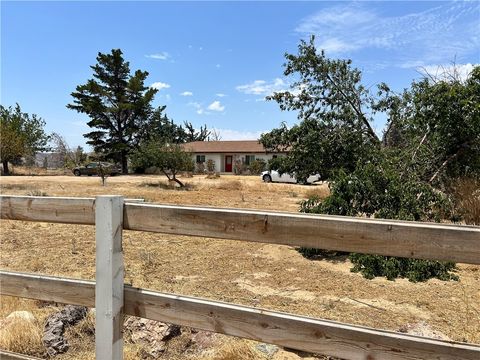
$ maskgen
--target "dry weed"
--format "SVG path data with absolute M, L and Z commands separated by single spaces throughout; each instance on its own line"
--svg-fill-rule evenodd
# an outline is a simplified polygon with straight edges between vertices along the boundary
M 45 350 L 42 342 L 43 330 L 43 326 L 36 321 L 34 322 L 20 318 L 16 318 L 12 319 L 5 319 L 0 321 L 0 348 L 17 353 L 38 356 L 44 356 Z
M 254 348 L 253 342 L 246 340 L 241 340 L 231 339 L 226 341 L 212 351 L 208 351 L 208 354 L 202 355 L 195 359 L 202 360 L 251 360 L 266 359 L 266 357 Z
M 214 188 L 221 190 L 241 190 L 243 189 L 243 185 L 241 181 L 239 180 L 230 180 L 228 181 L 222 181 L 215 185 L 214 184 Z
M 464 178 L 456 181 L 456 182 L 453 186 L 453 192 L 456 203 L 460 213 L 462 216 L 466 224 L 475 225 L 480 225 L 480 179 Z
M 328 187 L 324 186 L 317 185 L 313 187 L 305 192 L 305 197 L 307 198 L 316 197 L 322 199 L 326 198 L 329 194 L 329 190 Z
M 3 193 L 6 190 L 24 190 L 28 189 L 28 186 L 25 184 L 10 184 L 0 183 L 0 189 Z

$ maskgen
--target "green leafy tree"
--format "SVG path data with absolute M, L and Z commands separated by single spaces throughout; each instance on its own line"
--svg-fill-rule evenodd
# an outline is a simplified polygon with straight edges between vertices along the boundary
M 161 106 L 154 110 L 150 117 L 147 125 L 145 128 L 145 134 L 141 137 L 146 141 L 154 141 L 165 144 L 170 143 L 177 144 L 185 142 L 186 133 L 182 126 L 176 125 L 165 113 L 166 106 Z
M 324 51 L 318 52 L 314 44 L 314 36 L 309 42 L 301 41 L 297 55 L 287 53 L 284 75 L 293 77 L 296 81 L 291 85 L 291 91 L 278 92 L 266 98 L 276 101 L 282 110 L 292 110 L 298 112 L 299 123 L 289 130 L 284 123 L 280 128 L 263 135 L 260 140 L 268 151 L 289 149 L 289 155 L 276 160 L 276 165 L 281 172 L 295 172 L 299 179 L 304 180 L 313 173 L 320 173 L 324 178 L 329 176 L 332 170 L 340 168 L 353 169 L 358 161 L 366 158 L 366 154 L 375 151 L 381 143 L 370 123 L 372 119 L 370 113 L 374 112 L 375 103 L 370 92 L 361 84 L 361 72 L 351 66 L 351 60 L 333 60 L 326 57 Z
M 22 112 L 20 107 L 17 103 L 14 108 L 0 105 L 0 135 L 1 139 L 0 146 L 0 156 L 3 167 L 4 174 L 10 174 L 8 163 L 17 161 L 22 157 L 28 156 L 33 157 L 37 152 L 46 150 L 49 137 L 44 131 L 45 121 L 36 115 Z
M 451 205 L 449 198 L 444 194 L 434 189 L 430 184 L 412 176 L 403 176 L 396 167 L 384 159 L 360 166 L 352 172 L 348 174 L 340 170 L 329 185 L 330 189 L 330 195 L 324 199 L 313 197 L 301 203 L 301 212 L 329 214 L 348 216 L 361 216 L 414 221 L 438 221 L 449 216 Z M 423 281 L 435 277 L 442 280 L 459 279 L 452 271 L 456 269 L 453 262 L 442 262 L 374 255 L 351 253 L 349 257 L 353 265 L 352 271 L 361 273 L 367 278 L 372 278 L 376 276 L 384 276 L 391 280 L 397 277 L 404 277 L 412 281 Z M 313 249 L 301 248 L 300 252 L 307 257 L 326 255 L 325 251 Z
M 190 122 L 185 121 L 184 124 L 185 128 L 184 129 L 185 134 L 184 137 L 184 141 L 187 142 L 200 141 L 204 141 L 208 140 L 209 137 L 211 133 L 212 132 L 207 129 L 206 125 L 200 127 L 200 130 L 197 131 Z
M 289 150 L 288 156 L 273 160 L 269 165 L 283 172 L 296 172 L 299 179 L 318 172 L 325 179 L 330 179 L 331 194 L 325 199 L 311 198 L 302 204 L 301 211 L 307 212 L 424 221 L 438 221 L 450 217 L 451 199 L 444 191 L 444 181 L 457 176 L 478 176 L 480 157 L 480 80 L 480 67 L 476 67 L 465 82 L 454 76 L 446 79 L 426 79 L 416 82 L 401 94 L 393 93 L 386 84 L 379 84 L 375 95 L 362 85 L 360 71 L 351 67 L 351 60 L 329 60 L 323 51 L 316 51 L 313 36 L 309 43 L 301 41 L 297 55 L 286 54 L 285 75 L 296 78 L 289 91 L 274 94 L 267 99 L 278 101 L 281 110 L 293 110 L 298 112 L 299 123 L 290 129 L 284 124 L 261 137 L 261 141 L 268 150 Z M 361 271 L 366 277 L 385 276 L 390 279 L 401 275 L 417 282 L 434 276 L 443 279 L 456 278 L 451 272 L 455 264 L 370 255 L 352 254 L 350 258 L 354 264 L 354 271 Z M 378 112 L 386 113 L 388 121 L 382 141 L 378 138 L 370 125 L 371 117 Z M 316 254 L 312 249 L 300 249 L 305 254 Z
M 191 154 L 185 151 L 181 145 L 173 144 L 166 144 L 162 142 L 154 141 L 150 141 L 142 144 L 132 155 L 132 163 L 134 167 L 141 168 L 156 167 L 167 177 L 169 181 L 175 181 L 181 187 L 185 186 L 177 177 L 178 173 L 182 171 L 194 171 L 194 163 Z
M 188 122 L 184 122 L 183 126 L 175 124 L 173 120 L 169 119 L 165 112 L 166 106 L 161 106 L 154 110 L 145 127 L 144 134 L 141 139 L 149 141 L 154 140 L 165 144 L 170 143 L 177 144 L 195 141 L 204 141 L 208 140 L 211 133 L 207 128 L 206 125 L 202 126 L 197 131 L 192 124 Z
M 480 66 L 476 66 L 466 80 L 453 76 L 447 76 L 443 75 L 441 79 L 425 78 L 412 84 L 411 89 L 405 91 L 399 103 L 402 115 L 391 121 L 395 131 L 396 143 L 387 145 L 403 159 L 398 163 L 403 173 L 414 172 L 424 181 L 443 189 L 445 183 L 456 177 L 480 177 Z M 385 133 L 390 139 L 393 135 Z
M 87 143 L 93 146 L 96 152 L 105 154 L 106 157 L 121 163 L 123 172 L 128 173 L 127 162 L 128 156 L 138 145 L 141 140 L 144 130 L 152 111 L 151 103 L 157 90 L 146 87 L 144 83 L 148 75 L 146 71 L 136 70 L 132 76 L 130 72 L 129 62 L 125 61 L 121 49 L 113 49 L 110 54 L 98 53 L 96 65 L 90 67 L 93 71 L 93 78 L 88 80 L 86 84 L 77 86 L 76 91 L 71 94 L 74 100 L 67 107 L 90 116 L 90 121 L 86 124 L 94 130 L 83 135 L 88 139 Z

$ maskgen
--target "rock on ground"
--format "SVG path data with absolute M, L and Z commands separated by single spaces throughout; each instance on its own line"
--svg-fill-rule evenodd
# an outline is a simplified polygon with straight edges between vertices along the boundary
M 59 312 L 53 314 L 48 317 L 45 324 L 43 342 L 50 357 L 67 351 L 70 346 L 64 336 L 65 329 L 70 326 L 74 325 L 87 316 L 87 307 L 72 305 L 68 305 Z
M 141 344 L 146 346 L 145 350 L 148 355 L 154 358 L 158 358 L 166 349 L 166 342 L 174 337 L 181 335 L 181 326 L 168 324 L 162 322 L 140 318 L 134 317 L 128 317 L 124 323 L 124 330 L 132 342 L 137 344 Z

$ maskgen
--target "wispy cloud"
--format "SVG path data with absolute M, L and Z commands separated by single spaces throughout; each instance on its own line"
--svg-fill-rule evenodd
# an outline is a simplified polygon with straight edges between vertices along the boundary
M 225 110 L 225 106 L 220 103 L 220 101 L 214 101 L 206 108 L 209 110 L 219 112 L 223 112 Z
M 436 80 L 447 80 L 457 79 L 463 81 L 465 81 L 473 70 L 474 66 L 478 66 L 480 64 L 474 64 L 468 63 L 466 64 L 458 64 L 436 65 L 429 65 L 418 67 L 417 70 L 424 75 Z
M 185 91 L 179 94 L 182 96 L 193 96 L 193 93 L 190 91 Z
M 221 93 L 217 93 L 216 96 L 222 98 L 222 97 L 226 97 L 228 95 Z
M 196 113 L 200 115 L 204 114 L 205 112 L 204 108 L 203 108 L 202 104 L 201 104 L 197 102 L 189 102 L 187 105 L 196 109 Z
M 172 87 L 170 85 L 170 84 L 165 83 L 161 82 L 155 82 L 151 84 L 150 87 L 155 89 L 160 90 Z
M 220 136 L 222 140 L 254 140 L 259 139 L 261 134 L 267 132 L 267 130 L 261 131 L 245 131 L 229 129 L 215 129 L 215 130 Z
M 288 87 L 285 81 L 280 78 L 276 78 L 270 82 L 263 80 L 256 80 L 248 84 L 240 85 L 236 87 L 237 90 L 245 94 L 258 95 L 268 96 L 275 92 L 279 92 L 284 90 Z
M 162 53 L 157 53 L 153 54 L 145 55 L 145 57 L 153 59 L 162 60 L 167 60 L 172 57 L 170 55 L 168 52 L 160 52 Z
M 372 4 L 368 9 L 365 4 L 359 2 L 336 5 L 322 10 L 302 20 L 295 31 L 306 36 L 316 34 L 316 45 L 326 51 L 329 56 L 347 55 L 356 51 L 372 49 L 383 51 L 378 55 L 396 59 L 394 64 L 390 60 L 390 65 L 405 67 L 415 67 L 435 63 L 446 63 L 456 58 L 460 60 L 469 55 L 477 54 L 480 47 L 480 23 L 479 19 L 480 9 L 480 3 L 476 1 L 463 1 L 459 2 L 444 2 L 439 5 L 426 10 L 395 16 L 386 16 L 381 13 L 379 8 Z

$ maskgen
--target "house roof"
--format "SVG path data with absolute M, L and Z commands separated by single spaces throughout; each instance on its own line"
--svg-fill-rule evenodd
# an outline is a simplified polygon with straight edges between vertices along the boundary
M 259 143 L 258 140 L 239 140 L 235 141 L 200 141 L 192 142 L 184 144 L 185 150 L 190 151 L 196 153 L 266 153 L 266 151 L 262 144 Z

